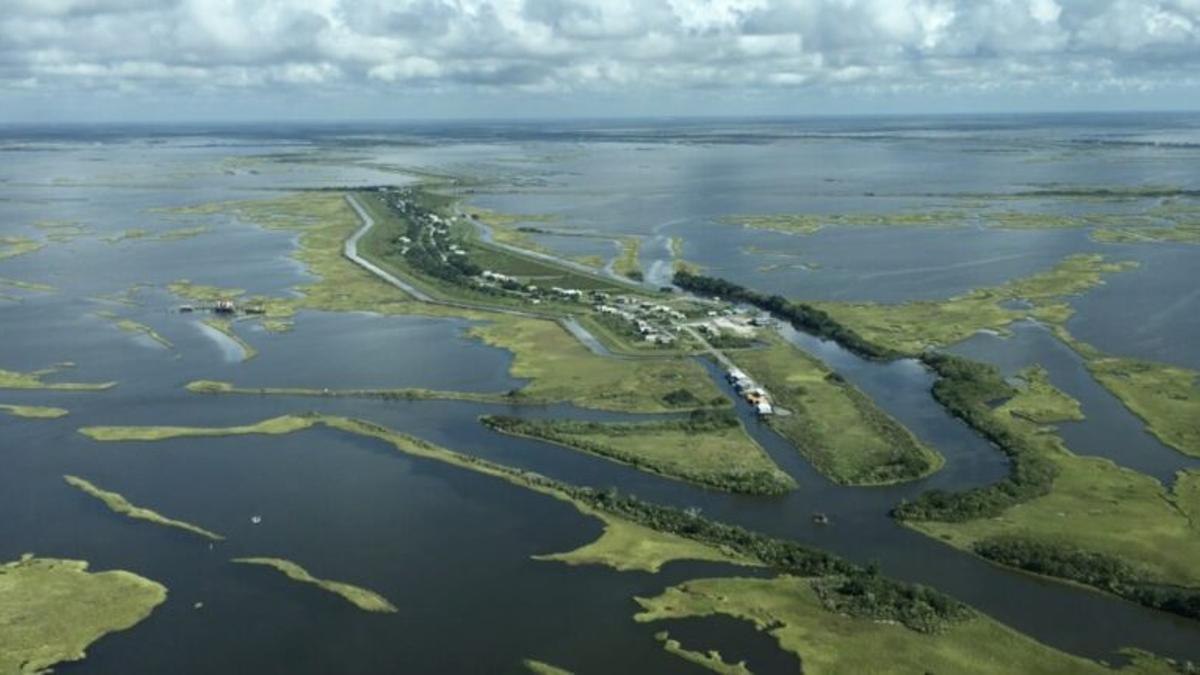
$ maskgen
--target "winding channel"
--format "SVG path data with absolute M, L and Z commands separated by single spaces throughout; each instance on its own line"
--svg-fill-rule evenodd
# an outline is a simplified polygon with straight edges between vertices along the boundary
M 938 588 L 1048 645 L 1095 659 L 1116 661 L 1118 648 L 1135 647 L 1178 659 L 1200 659 L 1200 623 L 1145 608 L 1102 593 L 1002 568 L 901 526 L 888 515 L 893 505 L 933 488 L 957 490 L 994 482 L 1007 474 L 1008 464 L 1002 453 L 945 410 L 929 395 L 934 376 L 910 358 L 884 363 L 867 362 L 835 344 L 783 326 L 782 333 L 792 344 L 821 359 L 946 458 L 944 469 L 923 480 L 889 487 L 858 488 L 835 485 L 816 472 L 787 441 L 773 432 L 729 389 L 716 365 L 703 361 L 717 385 L 735 401 L 737 412 L 752 435 L 781 468 L 797 479 L 799 489 L 779 497 L 744 496 L 719 492 L 651 475 L 625 466 L 533 440 L 506 437 L 478 426 L 476 417 L 502 410 L 506 414 L 625 420 L 628 416 L 586 412 L 567 406 L 520 408 L 453 402 L 415 402 L 388 405 L 410 410 L 410 414 L 376 405 L 357 407 L 351 414 L 387 424 L 400 412 L 405 431 L 439 444 L 577 484 L 604 487 L 614 486 L 650 501 L 681 507 L 699 507 L 707 517 L 790 539 L 862 562 L 875 561 L 889 576 Z M 364 220 L 364 227 L 351 239 L 355 242 L 370 227 L 370 219 L 351 197 L 350 203 Z M 374 266 L 360 259 L 348 240 L 346 255 L 373 272 Z M 812 514 L 818 511 L 829 515 L 830 525 L 814 524 Z M 436 415 L 411 415 L 412 408 L 438 411 Z M 413 424 L 413 417 L 443 420 L 439 423 Z M 322 403 L 340 409 L 347 401 Z M 1091 447 L 1076 447 L 1088 455 Z M 1162 465 L 1152 475 L 1162 475 Z

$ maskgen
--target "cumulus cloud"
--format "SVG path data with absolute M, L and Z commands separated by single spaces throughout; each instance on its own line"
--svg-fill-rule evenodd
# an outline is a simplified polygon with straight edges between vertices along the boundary
M 1200 0 L 7 0 L 0 21 L 0 96 L 28 91 L 135 90 L 150 91 L 327 89 L 340 91 L 391 92 L 506 90 L 510 91 L 611 93 L 727 90 L 731 92 L 912 90 L 945 92 L 1031 88 L 1149 88 L 1193 82 L 1200 69 Z

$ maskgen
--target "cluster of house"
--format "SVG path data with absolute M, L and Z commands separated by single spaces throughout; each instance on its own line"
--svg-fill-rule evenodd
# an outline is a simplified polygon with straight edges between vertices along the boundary
M 774 409 L 768 392 L 758 385 L 744 372 L 736 368 L 731 368 L 726 375 L 727 380 L 733 385 L 735 389 L 747 402 L 753 406 L 759 415 L 766 416 L 774 413 Z
M 444 263 L 450 255 L 461 256 L 467 255 L 466 250 L 459 246 L 450 244 L 448 240 L 450 231 L 451 219 L 443 217 L 437 214 L 418 208 L 403 197 L 403 191 L 389 195 L 388 201 L 395 210 L 413 220 L 421 226 L 421 237 L 429 239 L 427 248 L 439 255 Z M 401 236 L 397 240 L 401 247 L 401 255 L 405 255 L 415 243 L 409 236 Z
M 683 321 L 687 319 L 686 315 L 668 306 L 639 300 L 628 296 L 619 296 L 615 301 L 617 305 L 600 302 L 594 306 L 596 311 L 602 314 L 614 316 L 630 323 L 632 327 L 648 343 L 662 345 L 673 345 L 677 338 L 671 332 L 674 326 L 662 324 L 664 319 Z

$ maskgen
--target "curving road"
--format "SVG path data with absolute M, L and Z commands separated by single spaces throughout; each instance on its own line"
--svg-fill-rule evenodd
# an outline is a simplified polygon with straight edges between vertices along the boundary
M 376 222 L 352 194 L 346 194 L 345 199 L 364 224 L 344 242 L 343 253 L 346 258 L 393 286 L 398 288 L 421 302 L 469 310 L 500 313 L 538 319 L 555 321 L 591 351 L 598 355 L 619 358 L 627 358 L 613 353 L 573 317 L 562 317 L 550 314 L 457 301 L 444 300 L 434 297 L 383 269 L 359 255 L 358 244 L 362 237 L 373 228 Z

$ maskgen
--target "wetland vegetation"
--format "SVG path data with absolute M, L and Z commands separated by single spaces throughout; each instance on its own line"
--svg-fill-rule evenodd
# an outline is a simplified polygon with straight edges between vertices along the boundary
M 980 227 L 1017 230 L 1090 229 L 1090 237 L 1095 241 L 1105 243 L 1200 243 L 1200 204 L 1193 193 L 1178 188 L 1117 190 L 1083 187 L 1062 190 L 1052 189 L 1027 191 L 1015 194 L 958 195 L 954 197 L 955 207 L 935 210 L 886 211 L 849 213 L 790 213 L 734 215 L 716 219 L 719 223 L 796 235 L 811 235 L 827 228 L 852 227 L 903 228 L 955 228 Z M 1119 207 L 1115 210 L 1077 210 L 1043 209 L 1048 200 L 1065 199 Z M 1132 201 L 1142 201 L 1143 207 L 1133 211 L 1125 208 Z
M 234 563 L 269 567 L 300 583 L 310 584 L 329 592 L 340 596 L 360 609 L 370 612 L 394 613 L 399 610 L 384 597 L 370 590 L 344 582 L 325 580 L 313 576 L 303 567 L 291 561 L 277 558 L 245 557 L 232 559 Z
M 232 433 L 253 433 L 263 427 L 289 432 L 320 425 L 385 441 L 402 452 L 492 476 L 574 505 L 582 514 L 600 517 L 610 529 L 635 526 L 641 530 L 607 532 L 587 553 L 555 557 L 572 562 L 597 562 L 653 569 L 667 561 L 681 556 L 759 564 L 792 575 L 821 578 L 821 603 L 839 612 L 877 620 L 896 621 L 918 632 L 935 632 L 975 614 L 967 606 L 927 587 L 898 582 L 879 575 L 873 568 L 860 566 L 825 552 L 812 549 L 795 542 L 766 536 L 740 527 L 707 520 L 696 513 L 650 503 L 615 491 L 573 486 L 535 474 L 459 453 L 366 421 L 319 414 L 288 416 L 236 428 Z M 104 440 L 168 438 L 152 426 L 141 433 L 125 427 L 120 434 L 101 434 Z M 624 559 L 627 544 L 635 537 L 645 537 L 654 531 L 633 553 L 638 557 L 632 562 Z M 212 428 L 199 435 L 229 435 L 232 428 Z
M 102 502 L 113 512 L 134 519 L 141 520 L 162 526 L 179 529 L 215 541 L 222 541 L 224 537 L 206 529 L 190 523 L 166 517 L 156 511 L 130 503 L 125 497 L 118 493 L 105 490 L 84 479 L 72 475 L 68 475 L 63 478 L 69 485 Z
M 69 411 L 65 409 L 56 407 L 7 404 L 0 404 L 0 410 L 13 416 L 25 418 L 38 419 L 55 419 L 68 415 Z
M 116 387 L 116 382 L 88 383 L 66 382 L 46 382 L 44 378 L 58 373 L 75 365 L 68 363 L 61 363 L 51 367 L 31 372 L 19 372 L 0 369 L 0 389 L 58 390 L 63 391 L 102 391 Z
M 814 304 L 854 334 L 872 343 L 901 354 L 918 355 L 928 348 L 945 346 L 961 341 L 982 330 L 1004 331 L 1011 323 L 1027 318 L 1051 319 L 1070 312 L 1063 299 L 1102 284 L 1105 276 L 1130 269 L 1137 264 L 1130 262 L 1109 262 L 1101 255 L 1070 255 L 1050 270 L 994 287 L 980 288 L 960 296 L 941 301 L 915 301 L 897 304 L 819 302 Z M 1029 309 L 1011 309 L 1011 301 L 1028 303 Z
M 57 664 L 84 659 L 87 647 L 107 634 L 128 629 L 148 617 L 155 608 L 166 600 L 168 590 L 160 584 L 126 571 L 88 572 L 88 562 L 34 557 L 28 554 L 17 561 L 0 564 L 0 672 L 16 675 L 33 675 L 46 672 Z
M 159 345 L 167 349 L 173 349 L 174 345 L 151 327 L 128 318 L 123 318 L 111 311 L 103 310 L 93 313 L 97 317 L 110 322 L 123 332 L 145 336 Z
M 947 374 L 938 384 L 951 409 L 974 417 L 973 425 L 981 425 L 1014 460 L 1010 477 L 998 484 L 960 493 L 929 492 L 897 508 L 895 514 L 910 526 L 961 549 L 972 551 L 996 562 L 1096 586 L 1150 606 L 1193 616 L 1200 587 L 1200 577 L 1190 563 L 1200 552 L 1200 532 L 1193 517 L 1193 491 L 1200 474 L 1183 471 L 1171 489 L 1149 476 L 1117 465 L 1106 459 L 1074 455 L 1056 434 L 1053 423 L 1079 419 L 1078 403 L 1047 383 L 1040 368 L 1024 371 L 1025 387 L 1011 388 L 992 370 L 949 356 L 934 367 Z
M 222 289 L 179 281 L 169 290 L 186 299 L 201 302 L 229 299 L 263 308 L 260 320 L 291 321 L 299 308 L 332 311 L 369 311 L 391 315 L 419 314 L 460 317 L 482 322 L 470 331 L 486 343 L 513 352 L 512 376 L 531 381 L 512 395 L 540 401 L 567 401 L 586 407 L 637 412 L 662 412 L 682 409 L 668 400 L 670 394 L 686 390 L 697 403 L 685 407 L 728 406 L 701 366 L 686 358 L 670 357 L 634 361 L 608 358 L 592 353 L 553 319 L 420 302 L 406 296 L 340 255 L 342 242 L 361 226 L 356 215 L 338 192 L 313 191 L 293 194 L 270 200 L 204 205 L 186 211 L 195 214 L 228 213 L 266 227 L 299 232 L 299 246 L 295 255 L 319 280 L 296 288 L 302 295 L 292 298 L 250 296 L 240 289 Z M 378 251 L 389 251 L 402 223 L 377 203 L 363 202 L 377 218 L 377 227 L 361 242 L 361 252 L 390 271 L 396 271 Z
M 687 418 L 649 422 L 615 423 L 526 419 L 517 417 L 489 416 L 480 420 L 488 427 L 506 433 L 544 440 L 625 463 L 641 469 L 719 489 L 750 494 L 779 494 L 794 488 L 795 482 L 775 465 L 766 453 L 746 432 L 738 418 L 731 412 L 696 411 Z
M 781 413 L 768 417 L 769 424 L 796 447 L 819 471 L 838 483 L 853 485 L 878 485 L 913 480 L 938 470 L 944 462 L 940 455 L 920 442 L 910 431 L 878 407 L 871 399 L 819 361 L 775 336 L 764 349 L 744 350 L 731 355 L 736 364 L 772 394 Z
M 724 615 L 750 622 L 758 629 L 769 633 L 778 641 L 780 648 L 799 656 L 805 673 L 1009 673 L 1056 675 L 1063 673 L 1171 673 L 1170 667 L 1145 655 L 1135 659 L 1131 665 L 1118 669 L 1060 652 L 1012 630 L 991 619 L 977 614 L 941 626 L 934 632 L 914 630 L 904 624 L 853 615 L 828 607 L 810 578 L 784 575 L 772 578 L 719 578 L 691 580 L 668 589 L 657 597 L 636 599 L 643 610 L 634 619 L 647 623 L 672 619 Z
M 663 631 L 655 635 L 657 640 L 661 642 L 665 651 L 700 666 L 705 669 L 720 675 L 752 675 L 745 662 L 727 663 L 719 652 L 715 650 L 709 650 L 703 653 L 685 648 L 681 642 L 670 637 L 669 632 Z

